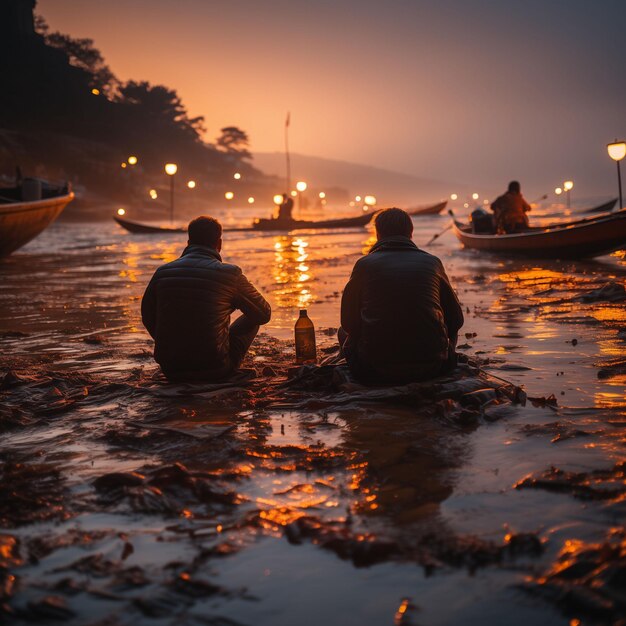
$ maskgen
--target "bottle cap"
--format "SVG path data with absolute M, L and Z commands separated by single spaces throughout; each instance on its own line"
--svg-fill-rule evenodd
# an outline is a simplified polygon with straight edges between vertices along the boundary
M 300 312 L 300 316 L 306 316 L 307 314 L 307 310 L 305 309 L 301 309 Z

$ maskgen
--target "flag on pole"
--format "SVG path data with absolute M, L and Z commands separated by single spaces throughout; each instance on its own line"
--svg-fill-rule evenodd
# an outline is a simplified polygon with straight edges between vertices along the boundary
M 285 127 L 289 127 L 290 123 L 290 112 L 288 112 L 286 117 L 285 126 Z

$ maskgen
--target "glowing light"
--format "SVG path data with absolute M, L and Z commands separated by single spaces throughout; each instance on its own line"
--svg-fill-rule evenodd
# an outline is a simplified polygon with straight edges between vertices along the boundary
M 477 193 L 473 193 L 472 195 L 472 199 L 475 200 L 477 200 L 479 198 L 479 194 Z
M 573 187 L 574 185 L 573 181 L 569 180 L 563 183 L 563 187 L 566 191 L 570 191 Z
M 366 205 L 373 206 L 376 204 L 377 200 L 375 196 L 371 195 L 366 195 L 364 199 L 364 202 Z
M 187 187 L 190 189 L 194 189 L 196 186 L 196 182 L 193 180 L 189 180 L 187 183 Z
M 242 176 L 241 177 L 241 173 L 237 172 L 233 175 L 233 178 L 236 180 L 240 180 Z
M 273 196 L 273 200 L 274 204 L 279 205 L 282 203 L 283 199 L 282 195 L 280 194 L 276 194 Z
M 464 203 L 464 208 L 469 208 L 469 204 L 468 203 Z
M 324 192 L 319 192 L 319 194 L 318 194 L 320 199 L 322 199 L 326 198 L 326 193 Z
M 490 200 L 487 199 L 483 200 L 483 204 L 486 205 L 490 204 L 489 203 L 489 201 Z
M 622 160 L 626 155 L 626 142 L 622 141 L 618 142 L 607 144 L 607 150 L 609 155 L 613 160 L 618 161 Z
M 129 156 L 127 160 L 129 165 L 135 165 L 138 163 L 138 159 L 136 156 L 132 155 L 130 156 Z
M 150 196 L 153 200 L 158 198 L 158 194 L 156 190 L 157 189 L 150 189 L 149 194 Z
M 458 199 L 458 195 L 456 193 L 452 193 L 450 196 L 451 200 L 456 200 Z
M 307 187 L 307 183 L 303 181 L 299 181 L 296 183 L 296 187 L 297 191 L 302 192 L 306 191 Z
M 164 167 L 166 174 L 172 176 L 176 174 L 177 170 L 178 169 L 176 164 L 172 163 L 166 163 Z
M 253 204 L 255 202 L 255 198 L 251 196 L 252 197 L 248 197 L 248 200 L 247 200 L 249 204 Z
M 350 207 L 354 207 L 355 206 L 355 202 L 354 201 L 350 201 L 349 205 Z
M 125 214 L 126 212 L 124 208 L 120 208 L 117 210 L 117 214 L 120 216 L 126 215 Z
M 356 195 L 358 196 L 355 196 L 355 201 L 357 202 L 361 202 L 362 199 L 360 195 Z
M 225 199 L 230 200 L 234 198 L 234 193 L 231 191 L 229 191 L 224 194 Z
M 127 163 L 126 162 L 122 162 L 121 164 L 121 168 L 124 169 L 127 167 Z
M 558 195 L 562 194 L 563 191 L 562 188 L 558 187 L 554 189 L 556 195 Z
M 296 197 L 298 193 L 297 191 L 293 190 L 290 193 L 290 194 L 292 197 Z
M 100 90 L 96 88 L 93 88 L 91 91 L 92 94 L 96 96 L 99 95 L 100 95 Z

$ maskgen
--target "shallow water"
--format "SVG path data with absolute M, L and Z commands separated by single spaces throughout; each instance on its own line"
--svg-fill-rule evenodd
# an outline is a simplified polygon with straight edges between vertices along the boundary
M 266 397 L 243 386 L 210 391 L 164 385 L 151 358 L 151 342 L 140 322 L 139 303 L 145 286 L 155 267 L 179 256 L 186 238 L 130 235 L 114 224 L 57 224 L 0 264 L 0 367 L 24 379 L 2 392 L 2 482 L 9 493 L 24 489 L 20 509 L 3 507 L 2 572 L 2 588 L 15 622 L 58 619 L 71 623 L 140 623 L 335 624 L 566 623 L 587 613 L 528 589 L 529 580 L 538 582 L 572 541 L 600 542 L 611 528 L 622 525 L 626 482 L 618 470 L 600 478 L 588 473 L 624 460 L 626 414 L 624 357 L 626 318 L 625 300 L 582 301 L 580 296 L 611 282 L 625 284 L 626 258 L 620 252 L 593 262 L 507 260 L 462 250 L 449 232 L 428 249 L 441 258 L 467 312 L 460 350 L 482 362 L 484 370 L 524 387 L 529 397 L 557 400 L 502 407 L 501 414 L 464 428 L 428 408 L 386 404 L 296 408 L 283 402 L 279 376 L 269 379 Z M 238 265 L 271 302 L 274 316 L 253 347 L 248 366 L 271 366 L 281 375 L 292 362 L 291 333 L 299 308 L 307 308 L 317 328 L 319 346 L 331 350 L 338 321 L 340 294 L 354 262 L 374 242 L 370 231 L 352 230 L 322 233 L 226 233 L 223 257 Z M 596 490 L 582 498 L 574 476 L 557 490 L 536 484 L 514 487 L 528 476 L 539 477 L 552 466 L 582 475 L 581 483 Z M 126 486 L 125 494 L 94 488 L 94 480 L 108 473 L 134 471 L 145 477 L 141 484 Z M 415 218 L 415 243 L 424 243 L 447 225 L 446 217 Z M 514 550 L 508 535 L 533 532 L 542 549 Z M 594 623 L 613 623 L 609 610 L 593 614 Z

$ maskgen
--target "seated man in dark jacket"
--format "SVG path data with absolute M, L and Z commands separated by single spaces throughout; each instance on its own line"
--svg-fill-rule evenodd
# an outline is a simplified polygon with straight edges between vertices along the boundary
M 271 306 L 246 278 L 238 266 L 223 263 L 220 255 L 222 228 L 218 221 L 209 217 L 198 217 L 188 225 L 188 244 L 180 258 L 158 268 L 147 287 L 141 305 L 143 323 L 155 342 L 155 358 L 165 375 L 171 380 L 218 380 L 226 377 L 239 367 L 261 324 L 266 324 L 271 318 Z M 239 309 L 243 314 L 230 325 L 230 315 Z
M 389 208 L 378 213 L 375 219 L 377 242 L 367 255 L 358 260 L 343 293 L 341 308 L 341 326 L 339 340 L 351 371 L 360 381 L 367 383 L 404 383 L 432 378 L 453 368 L 456 364 L 455 350 L 458 333 L 464 322 L 462 310 L 440 260 L 436 257 L 419 249 L 412 241 L 413 226 L 410 216 L 399 208 Z

